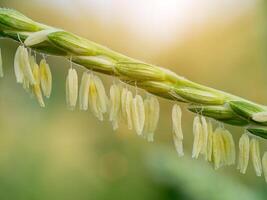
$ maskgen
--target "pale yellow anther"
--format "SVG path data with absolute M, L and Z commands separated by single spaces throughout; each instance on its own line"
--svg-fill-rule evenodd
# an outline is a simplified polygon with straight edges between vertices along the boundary
M 132 109 L 133 96 L 131 91 L 127 91 L 126 100 L 126 107 L 125 111 L 126 109 L 127 121 L 128 129 L 132 130 L 131 129 L 133 128 L 133 124 L 132 113 L 133 112 Z
M 202 125 L 201 125 L 199 116 L 197 116 L 194 118 L 193 127 L 193 133 L 194 139 L 193 143 L 192 158 L 198 158 L 199 155 L 201 151 L 203 143 L 202 134 L 203 128 L 202 130 Z
M 145 116 L 145 121 L 143 133 L 144 137 L 150 142 L 153 142 L 154 140 L 154 133 L 157 127 L 158 122 L 159 118 L 160 108 L 159 103 L 156 97 L 150 95 L 144 100 Z
M 221 128 L 216 128 L 215 132 L 213 134 L 213 140 L 212 147 L 213 151 L 212 151 L 214 166 L 215 169 L 218 169 L 224 165 L 225 165 L 226 159 L 226 154 L 225 150 L 224 143 L 222 136 L 222 133 L 223 129 Z
M 181 125 L 182 112 L 180 106 L 176 104 L 175 103 L 172 109 L 172 119 L 173 131 L 175 134 L 177 139 L 182 140 L 183 140 L 182 123 Z
M 122 117 L 123 119 L 127 119 L 126 106 L 126 101 L 128 89 L 126 88 L 122 88 L 121 95 L 121 109 Z
M 38 102 L 41 107 L 45 107 L 45 104 L 43 98 L 41 89 L 40 84 L 40 74 L 39 67 L 37 63 L 33 63 L 32 66 L 33 64 L 32 70 L 33 68 L 33 73 L 35 80 L 35 84 L 32 86 L 33 92 Z
M 22 69 L 21 56 L 21 52 L 23 48 L 22 46 L 19 46 L 16 51 L 14 61 L 14 69 L 17 82 L 18 83 L 23 83 L 24 79 L 24 75 Z
M 113 84 L 110 88 L 110 107 L 109 120 L 112 122 L 113 126 L 113 130 L 116 130 L 118 127 L 118 123 L 120 115 L 120 111 L 121 107 L 120 108 L 121 102 L 121 94 L 120 88 L 117 84 Z
M 255 172 L 257 176 L 261 176 L 262 172 L 262 168 L 261 159 L 260 151 L 259 140 L 255 138 L 252 138 L 250 142 L 250 146 L 251 158 Z
M 35 82 L 34 78 L 30 64 L 29 57 L 30 59 L 28 51 L 26 48 L 22 47 L 20 51 L 20 63 L 19 63 L 21 66 L 22 72 L 24 76 L 24 78 L 28 80 L 29 81 L 31 85 L 35 84 Z
M 184 156 L 183 145 L 183 140 L 178 139 L 176 136 L 176 135 L 173 134 L 173 139 L 176 151 L 179 157 L 180 157 Z
M 141 96 L 140 95 L 136 95 L 132 102 L 132 119 L 135 130 L 138 135 L 142 135 L 143 127 L 144 129 L 145 116 L 145 112 L 143 100 Z
M 205 158 L 207 158 L 207 150 L 208 134 L 208 127 L 207 122 L 204 116 L 201 116 L 202 132 L 202 141 L 203 139 L 201 149 L 201 154 L 204 155 Z
M 79 91 L 79 106 L 81 110 L 87 110 L 88 108 L 89 91 L 90 77 L 89 73 L 88 72 L 84 72 L 82 76 L 82 78 Z
M 40 75 L 41 87 L 45 97 L 48 98 L 50 97 L 52 89 L 52 76 L 50 68 L 48 64 L 45 59 L 42 59 L 40 62 Z
M 240 171 L 240 173 L 245 174 L 246 172 L 249 160 L 250 146 L 249 136 L 245 133 L 244 133 L 239 140 L 239 154 L 238 167 L 237 167 Z
M 97 93 L 97 106 L 100 112 L 103 114 L 107 112 L 108 98 L 106 94 L 106 92 L 102 81 L 98 76 L 94 75 L 93 74 L 93 78 L 95 85 Z
M 232 135 L 228 130 L 224 129 L 221 134 L 222 134 L 222 138 L 224 143 L 225 157 L 225 165 L 233 165 L 235 162 L 236 154 L 235 149 L 235 145 Z
M 69 68 L 68 74 L 66 80 L 66 100 L 67 104 L 70 109 L 74 109 L 75 108 L 78 96 L 78 77 L 77 73 L 75 69 L 71 68 L 70 70 Z
M 209 161 L 210 163 L 212 160 L 212 155 L 213 141 L 212 142 L 213 138 L 213 131 L 212 124 L 209 120 L 208 125 L 208 135 L 207 150 L 207 155 L 206 153 L 207 157 L 205 159 Z

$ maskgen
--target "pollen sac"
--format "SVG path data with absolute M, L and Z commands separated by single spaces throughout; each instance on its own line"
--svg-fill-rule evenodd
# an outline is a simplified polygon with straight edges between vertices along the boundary
M 183 140 L 180 140 L 176 137 L 177 136 L 173 134 L 173 139 L 176 151 L 179 157 L 180 157 L 184 156 L 183 145 Z
M 115 131 L 118 127 L 118 123 L 120 115 L 121 103 L 121 93 L 120 88 L 117 84 L 113 84 L 110 88 L 110 108 L 109 119 L 112 123 L 113 124 L 113 128 Z
M 197 116 L 194 118 L 193 127 L 193 133 L 194 139 L 193 143 L 192 158 L 198 158 L 199 155 L 201 151 L 203 143 L 202 132 L 203 131 L 199 116 Z
M 239 154 L 238 167 L 237 167 L 240 171 L 240 173 L 245 174 L 246 172 L 249 160 L 250 146 L 249 136 L 245 133 L 241 136 L 241 137 L 239 141 Z
M 151 95 L 150 95 L 144 100 L 145 116 L 145 122 L 144 126 L 143 135 L 149 142 L 153 142 L 154 140 L 154 133 L 157 127 L 157 126 L 159 119 L 160 108 L 159 103 L 157 98 Z
M 208 127 L 207 122 L 205 118 L 206 117 L 201 116 L 200 120 L 201 118 L 202 130 L 202 137 L 201 137 L 203 141 L 202 142 L 201 150 L 201 154 L 204 155 L 205 158 L 207 158 L 207 150 L 208 134 Z
M 261 158 L 260 151 L 259 143 L 258 139 L 254 138 L 252 138 L 250 142 L 250 146 L 251 158 L 255 172 L 257 176 L 261 176 L 262 172 Z
M 88 72 L 84 72 L 82 78 L 79 91 L 79 102 L 80 110 L 82 110 L 86 111 L 88 108 L 89 91 L 90 79 L 90 74 Z
M 3 66 L 2 55 L 1 48 L 0 50 L 0 77 L 2 78 L 4 75 L 3 70 Z
M 179 106 L 176 104 L 175 104 L 172 109 L 172 117 L 173 131 L 175 134 L 177 138 L 177 139 L 182 140 L 183 140 L 183 135 L 181 123 L 182 113 L 180 106 Z
M 34 76 L 33 75 L 29 60 L 29 54 L 27 49 L 23 47 L 22 48 L 20 52 L 20 62 L 21 68 L 25 78 L 26 79 L 30 82 L 31 85 L 35 84 Z
M 142 135 L 143 127 L 144 129 L 145 116 L 145 112 L 143 100 L 141 96 L 140 95 L 136 95 L 132 102 L 132 118 L 134 127 L 137 134 L 138 135 Z
M 133 127 L 132 111 L 133 112 L 132 106 L 133 100 L 133 96 L 131 91 L 127 91 L 126 98 L 125 106 L 126 114 L 128 129 L 129 129 L 131 130 Z
M 45 107 L 45 104 L 43 98 L 41 89 L 40 84 L 40 74 L 39 67 L 37 63 L 33 63 L 31 64 L 32 66 L 33 74 L 35 79 L 35 83 L 32 87 L 33 92 L 38 102 L 41 107 Z
M 14 64 L 14 69 L 17 82 L 18 83 L 23 83 L 24 79 L 24 76 L 22 68 L 23 67 L 21 61 L 21 54 L 23 47 L 21 46 L 19 46 L 16 51 L 15 55 Z
M 207 153 L 205 159 L 210 162 L 212 161 L 212 156 L 213 140 L 213 129 L 212 124 L 209 120 L 208 125 L 208 134 L 207 149 Z
M 223 164 L 228 165 L 233 165 L 235 162 L 236 154 L 235 149 L 235 145 L 232 135 L 228 130 L 224 129 L 223 130 L 222 132 L 221 132 L 224 145 L 225 153 L 225 163 Z
M 265 152 L 262 158 L 262 166 L 265 179 L 265 180 L 267 184 L 267 152 Z
M 121 101 L 121 112 L 122 118 L 127 120 L 126 104 L 126 102 L 128 89 L 126 88 L 122 88 L 121 94 L 121 98 L 120 103 Z
M 68 74 L 66 80 L 66 102 L 69 108 L 72 110 L 75 108 L 78 96 L 78 76 L 76 70 L 71 68 L 70 70 L 69 68 Z
M 103 121 L 103 115 L 107 110 L 107 98 L 106 94 L 105 89 L 102 82 L 99 77 L 96 76 L 92 74 L 90 75 L 89 92 L 89 106 L 92 113 L 101 121 Z
M 222 136 L 222 133 L 223 129 L 221 128 L 216 128 L 216 129 L 213 135 L 213 145 L 212 143 L 213 149 L 213 153 L 212 151 L 213 156 L 214 168 L 217 169 L 218 169 L 225 164 L 226 160 L 226 153 Z
M 42 59 L 40 63 L 40 75 L 41 87 L 45 97 L 48 98 L 50 97 L 52 89 L 52 76 L 50 68 L 48 64 L 45 59 Z

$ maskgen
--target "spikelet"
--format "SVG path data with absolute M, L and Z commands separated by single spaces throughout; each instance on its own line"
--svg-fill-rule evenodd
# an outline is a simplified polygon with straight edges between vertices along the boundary
M 132 102 L 132 118 L 134 127 L 137 134 L 138 135 L 142 135 L 142 132 L 144 127 L 145 117 L 145 113 L 143 100 L 141 96 L 140 95 L 136 95 Z
M 24 79 L 24 75 L 22 69 L 21 56 L 21 52 L 23 48 L 22 46 L 19 46 L 16 51 L 14 61 L 14 70 L 16 78 L 17 83 L 24 83 L 22 82 L 26 79 Z
M 127 120 L 126 104 L 126 101 L 128 89 L 126 88 L 122 88 L 121 95 L 121 110 L 122 118 Z
M 201 116 L 202 131 L 201 134 L 202 132 L 202 137 L 201 137 L 203 141 L 202 142 L 201 150 L 201 154 L 204 155 L 205 159 L 207 156 L 207 150 L 208 134 L 208 126 L 206 120 L 204 116 Z
M 203 142 L 202 137 L 202 125 L 201 125 L 199 116 L 195 116 L 193 124 L 193 133 L 194 139 L 193 143 L 192 158 L 198 158 L 199 154 L 200 154 Z
M 267 184 L 267 152 L 265 152 L 262 158 L 262 166 L 265 179 L 265 180 Z
M 0 49 L 0 77 L 3 77 L 4 76 L 3 69 L 2 55 L 1 48 Z
M 239 172 L 245 175 L 249 160 L 250 146 L 249 137 L 245 132 L 241 137 L 239 141 L 239 157 L 237 170 L 238 169 L 241 171 Z
M 79 91 L 79 104 L 80 110 L 82 110 L 86 111 L 88 108 L 89 89 L 90 79 L 90 74 L 88 72 L 84 72 L 82 78 Z
M 76 70 L 72 68 L 70 68 L 68 72 L 68 74 L 66 80 L 66 102 L 69 108 L 72 110 L 75 108 L 77 100 L 78 94 L 78 76 Z
M 261 158 L 260 154 L 260 150 L 259 143 L 258 139 L 254 138 L 252 138 L 250 142 L 250 146 L 251 158 L 253 165 L 256 175 L 257 176 L 261 176 L 262 172 Z
M 56 29 L 50 29 L 48 30 L 44 30 L 32 33 L 33 34 L 30 34 L 24 42 L 25 45 L 29 47 L 34 45 L 39 44 L 47 40 L 47 35 L 51 33 L 56 31 Z
M 48 98 L 50 97 L 52 89 L 52 76 L 50 68 L 48 64 L 45 59 L 42 59 L 40 62 L 40 75 L 41 87 L 45 97 Z
M 213 130 L 211 121 L 209 121 L 208 124 L 208 137 L 207 148 L 207 152 L 206 156 L 207 156 L 205 159 L 210 162 L 212 161 L 212 152 L 213 144 L 212 146 L 213 142 Z
M 216 128 L 215 133 L 214 131 L 212 142 L 213 140 L 212 146 L 213 146 L 212 150 L 213 149 L 212 153 L 213 157 L 214 166 L 215 170 L 218 169 L 225 164 L 226 156 L 224 145 L 223 139 L 222 136 L 223 129 L 219 127 L 220 128 Z
M 235 149 L 235 145 L 232 135 L 228 130 L 224 129 L 223 128 L 222 134 L 221 132 L 224 145 L 225 155 L 225 163 L 223 164 L 228 165 L 233 165 L 235 162 L 236 154 Z
M 257 122 L 267 122 L 267 112 L 259 112 L 257 113 L 256 113 L 252 115 L 252 119 Z
M 151 95 L 150 95 L 144 100 L 145 116 L 145 122 L 144 126 L 143 135 L 148 141 L 149 142 L 153 142 L 154 140 L 154 133 L 157 127 L 157 126 L 159 119 L 160 108 L 159 103 L 157 98 Z
M 116 130 L 118 128 L 119 114 L 120 116 L 121 94 L 120 87 L 118 85 L 114 84 L 110 87 L 110 109 L 109 120 L 112 122 L 113 126 L 113 130 Z
M 32 66 L 33 74 L 35 79 L 35 83 L 32 87 L 33 92 L 38 102 L 41 107 L 45 107 L 45 104 L 43 98 L 41 89 L 40 84 L 40 74 L 39 67 L 37 63 L 33 63 L 31 64 Z
M 131 91 L 127 91 L 125 107 L 127 120 L 128 129 L 132 130 L 131 129 L 133 128 L 133 124 L 132 113 L 133 112 L 132 109 L 133 96 Z

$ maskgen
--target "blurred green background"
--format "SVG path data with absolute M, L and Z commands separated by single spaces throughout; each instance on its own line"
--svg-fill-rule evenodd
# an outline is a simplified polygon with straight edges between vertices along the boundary
M 186 155 L 183 159 L 177 157 L 173 146 L 171 132 L 171 117 L 170 113 L 172 102 L 161 99 L 161 117 L 154 144 L 149 143 L 138 137 L 123 124 L 116 133 L 112 131 L 111 124 L 106 121 L 101 123 L 88 112 L 75 111 L 71 112 L 66 109 L 64 91 L 68 62 L 62 58 L 49 57 L 48 60 L 52 68 L 53 78 L 53 92 L 51 98 L 46 103 L 46 109 L 41 109 L 36 102 L 16 83 L 13 68 L 13 59 L 17 44 L 10 40 L 0 40 L 6 76 L 0 82 L 0 200 L 61 200 L 110 199 L 145 200 L 149 199 L 160 200 L 178 199 L 183 200 L 233 200 L 237 199 L 248 200 L 267 199 L 267 186 L 262 178 L 255 177 L 251 162 L 246 175 L 240 175 L 234 166 L 214 171 L 212 166 L 200 159 L 194 160 L 190 159 L 192 143 L 192 114 L 184 110 L 183 126 L 185 137 L 185 147 Z M 0 7 L 14 8 L 37 21 L 68 30 L 130 56 L 171 69 L 179 74 L 199 83 L 230 92 L 262 104 L 267 104 L 267 41 L 267 27 L 266 23 L 267 5 L 263 0 L 222 0 L 218 1 L 208 0 L 145 0 L 57 0 L 53 1 L 37 0 L 0 0 Z M 234 135 L 236 143 L 243 131 L 241 128 L 226 126 Z M 106 76 L 101 76 L 107 89 L 113 79 Z M 267 150 L 267 142 L 261 141 L 261 151 Z M 79 69 L 80 75 L 83 69 Z

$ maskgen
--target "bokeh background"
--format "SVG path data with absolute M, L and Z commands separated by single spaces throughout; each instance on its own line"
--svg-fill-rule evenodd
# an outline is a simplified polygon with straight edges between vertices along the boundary
M 193 161 L 190 157 L 192 145 L 192 114 L 184 110 L 183 126 L 185 137 L 185 147 L 186 155 L 183 159 L 176 156 L 171 134 L 171 110 L 172 102 L 160 98 L 161 108 L 160 123 L 153 143 L 149 143 L 138 137 L 122 124 L 118 131 L 113 132 L 110 123 L 106 122 L 101 123 L 88 112 L 75 111 L 71 112 L 66 109 L 64 92 L 66 72 L 70 63 L 62 58 L 49 57 L 48 60 L 52 68 L 53 78 L 53 93 L 45 109 L 41 109 L 36 102 L 16 83 L 12 65 L 17 44 L 10 40 L 0 40 L 5 70 L 5 76 L 0 82 L 0 200 L 61 200 L 110 199 L 145 200 L 149 199 L 160 200 L 178 199 L 183 200 L 248 200 L 267 199 L 267 187 L 262 176 L 256 178 L 251 162 L 246 175 L 240 175 L 234 166 L 214 171 L 211 165 L 201 159 Z M 19 0 L 0 0 L 0 6 L 16 9 L 37 21 L 68 30 L 130 56 L 151 63 L 166 67 L 194 81 L 238 95 L 263 104 L 267 104 L 267 27 L 266 23 L 267 5 L 264 0 L 165 0 Z M 241 128 L 226 126 L 234 135 L 236 142 L 243 131 Z M 113 78 L 101 75 L 107 90 Z M 267 142 L 261 141 L 261 151 L 267 150 Z M 80 75 L 83 69 L 78 68 Z

